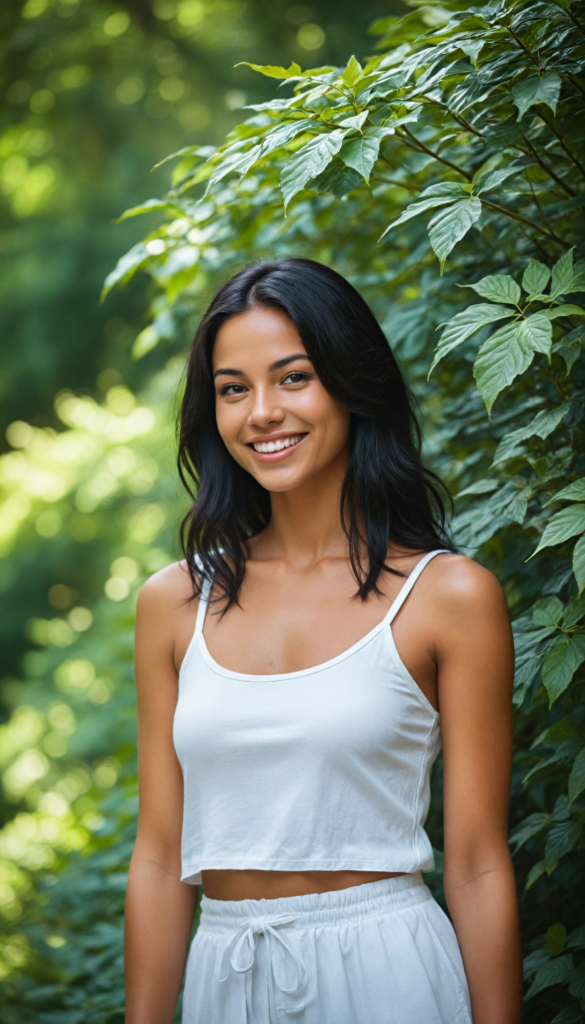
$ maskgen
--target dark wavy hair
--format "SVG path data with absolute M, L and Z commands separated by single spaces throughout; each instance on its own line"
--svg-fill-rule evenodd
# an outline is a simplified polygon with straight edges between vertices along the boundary
M 219 329 L 230 318 L 256 306 L 279 309 L 288 316 L 296 328 L 324 388 L 351 411 L 349 463 L 341 491 L 340 518 L 348 541 L 350 565 L 358 587 L 356 595 L 365 600 L 372 591 L 379 593 L 377 584 L 381 572 L 405 575 L 386 565 L 389 542 L 424 552 L 439 547 L 456 550 L 447 535 L 444 497 L 451 501 L 443 482 L 421 463 L 421 432 L 411 395 L 388 341 L 366 302 L 348 281 L 329 267 L 308 259 L 286 258 L 277 262 L 252 264 L 231 277 L 217 293 L 201 320 L 189 355 L 184 396 L 180 412 L 178 465 L 180 476 L 194 502 L 181 523 L 181 540 L 196 598 L 206 580 L 215 579 L 224 612 L 237 601 L 249 555 L 248 539 L 266 527 L 271 517 L 270 494 L 229 453 L 217 429 L 211 355 Z

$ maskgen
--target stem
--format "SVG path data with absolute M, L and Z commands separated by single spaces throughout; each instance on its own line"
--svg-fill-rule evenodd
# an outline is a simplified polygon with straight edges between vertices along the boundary
M 550 177 L 572 197 L 575 197 L 575 192 L 555 173 L 553 169 L 548 166 L 540 156 L 538 152 L 523 133 L 522 138 L 541 167 Z
M 578 81 L 573 76 L 565 73 L 562 77 L 569 81 L 571 85 L 577 89 L 581 94 L 585 96 L 585 91 Z
M 544 113 L 542 110 L 539 114 L 540 118 L 544 121 L 556 137 L 563 149 L 579 170 L 584 178 L 585 176 L 585 169 L 576 157 L 571 152 L 566 145 L 562 137 L 554 125 Z
M 539 212 L 541 218 L 543 222 L 550 232 L 554 235 L 554 231 L 552 227 L 542 209 L 536 193 L 533 187 L 533 185 L 527 173 L 526 178 L 528 182 L 533 198 Z
M 532 221 L 513 211 L 512 211 L 479 197 L 482 204 L 504 215 L 520 222 L 528 226 L 534 230 L 551 238 L 565 248 L 568 248 L 568 244 L 561 239 L 553 232 L 539 226 Z
M 356 115 L 359 113 L 355 100 L 342 89 L 334 84 L 331 87 L 340 93 L 352 106 L 354 110 Z
M 395 171 L 396 169 L 395 165 L 389 159 L 386 154 L 380 154 L 380 158 L 393 170 L 391 171 Z
M 464 118 L 462 116 L 455 113 L 445 104 L 443 104 L 438 101 L 428 97 L 424 93 L 420 96 L 430 104 L 436 105 L 446 112 L 454 120 L 467 130 L 474 134 L 479 138 L 483 140 L 484 138 L 483 134 L 476 129 Z
M 463 169 L 442 157 L 438 153 L 433 151 L 418 139 L 403 125 L 400 133 L 396 132 L 399 138 L 403 138 L 402 131 L 419 147 L 419 152 L 425 152 L 436 160 L 444 164 L 463 176 L 471 183 L 472 178 L 471 175 Z
M 576 17 L 570 10 L 566 10 L 565 12 L 577 28 L 581 33 L 583 35 L 585 35 L 585 29 L 578 19 Z
M 372 174 L 370 179 L 376 179 L 407 190 L 414 191 L 421 191 L 422 187 L 418 185 L 409 184 L 377 174 Z
M 536 67 L 537 67 L 539 71 L 541 70 L 539 62 L 534 57 L 532 53 L 527 48 L 511 27 L 507 25 L 500 21 L 503 26 L 512 36 L 515 40 L 518 45 L 525 53 Z

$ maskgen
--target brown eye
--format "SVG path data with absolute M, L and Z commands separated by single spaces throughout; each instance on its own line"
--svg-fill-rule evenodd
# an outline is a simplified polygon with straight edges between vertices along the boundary
M 227 384 L 220 389 L 218 393 L 221 396 L 237 395 L 245 393 L 246 389 L 243 385 L 239 384 Z
M 299 371 L 293 371 L 284 378 L 283 383 L 289 383 L 294 384 L 301 383 L 309 379 L 307 375 Z

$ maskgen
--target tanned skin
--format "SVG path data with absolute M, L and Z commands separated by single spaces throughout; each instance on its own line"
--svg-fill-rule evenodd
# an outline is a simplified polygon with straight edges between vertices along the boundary
M 253 540 L 239 603 L 221 618 L 213 604 L 205 620 L 204 639 L 214 660 L 228 669 L 254 675 L 295 672 L 329 660 L 350 647 L 380 622 L 404 583 L 404 577 L 384 573 L 378 582 L 382 594 L 355 600 L 356 583 L 349 569 L 347 543 L 339 520 L 339 497 L 348 457 L 350 413 L 323 388 L 292 321 L 275 309 L 255 308 L 226 321 L 219 332 L 213 355 L 218 429 L 231 455 L 271 493 L 272 517 L 269 526 Z M 522 966 L 516 888 L 507 837 L 507 820 L 511 779 L 513 646 L 506 602 L 501 586 L 491 573 L 464 556 L 448 553 L 432 559 L 391 625 L 399 654 L 418 686 L 441 716 L 444 771 L 445 896 L 462 952 L 476 1024 L 521 1024 Z M 139 775 L 139 828 L 128 881 L 125 950 L 127 998 L 126 1024 L 171 1024 L 185 965 L 196 901 L 196 887 L 179 881 L 184 779 L 171 741 L 179 669 L 194 631 L 197 609 L 184 563 L 175 563 L 150 578 L 139 595 L 136 630 Z M 341 889 L 390 875 L 383 872 L 280 872 L 240 870 L 203 871 L 204 894 L 218 900 L 268 899 Z M 303 436 L 284 459 L 260 459 L 249 444 L 254 441 Z M 387 565 L 407 574 L 413 569 L 422 554 L 390 544 Z

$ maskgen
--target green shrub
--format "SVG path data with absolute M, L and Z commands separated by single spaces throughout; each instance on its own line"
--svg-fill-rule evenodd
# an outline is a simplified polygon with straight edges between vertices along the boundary
M 446 477 L 456 497 L 453 530 L 461 549 L 493 570 L 506 588 L 518 650 L 514 710 L 516 744 L 510 827 L 519 888 L 526 957 L 526 1021 L 566 1024 L 583 1019 L 585 1007 L 585 918 L 579 887 L 585 872 L 585 706 L 583 666 L 585 659 L 585 460 L 583 452 L 584 312 L 579 303 L 585 288 L 583 222 L 585 162 L 583 5 L 565 0 L 494 0 L 466 10 L 458 0 L 417 4 L 409 14 L 377 23 L 378 53 L 362 65 L 353 57 L 344 68 L 251 67 L 285 86 L 273 100 L 257 105 L 217 152 L 195 146 L 179 152 L 170 194 L 125 214 L 159 209 L 166 217 L 160 227 L 126 255 L 107 281 L 108 289 L 145 269 L 155 286 L 154 321 L 147 348 L 155 347 L 170 317 L 198 310 L 210 287 L 249 259 L 287 253 L 320 259 L 347 275 L 368 297 L 420 398 L 427 435 L 426 460 Z M 441 849 L 441 799 L 438 772 L 429 824 L 434 845 Z M 439 871 L 426 878 L 441 899 Z

